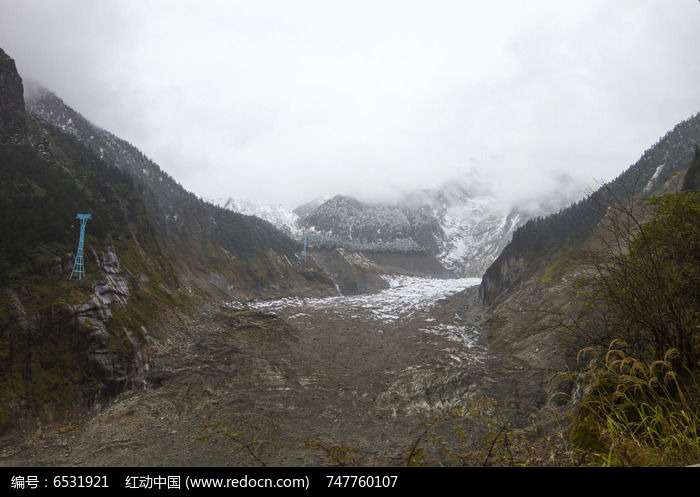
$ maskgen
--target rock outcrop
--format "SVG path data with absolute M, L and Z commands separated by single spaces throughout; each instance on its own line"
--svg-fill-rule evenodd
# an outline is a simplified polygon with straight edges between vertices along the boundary
M 26 129 L 26 120 L 22 80 L 17 71 L 14 60 L 7 55 L 1 48 L 0 51 L 0 143 L 17 142 L 25 135 Z
M 142 326 L 138 330 L 123 326 L 116 330 L 108 328 L 108 322 L 114 311 L 127 306 L 130 293 L 128 282 L 121 274 L 120 263 L 115 247 L 110 245 L 103 251 L 101 268 L 105 274 L 104 280 L 94 282 L 91 286 L 93 294 L 87 301 L 75 307 L 74 314 L 81 327 L 87 331 L 87 339 L 89 343 L 90 357 L 98 367 L 97 375 L 105 385 L 106 393 L 113 395 L 120 392 L 127 386 L 142 383 L 149 368 L 149 362 L 153 354 L 154 346 L 146 328 Z
M 102 253 L 102 266 L 90 267 L 90 274 L 98 279 L 89 282 L 66 281 L 66 292 L 73 285 L 81 285 L 80 294 L 89 291 L 89 297 L 81 302 L 71 305 L 75 298 L 68 296 L 52 299 L 50 304 L 37 309 L 27 297 L 28 288 L 5 289 L 8 304 L 5 312 L 0 318 L 0 325 L 13 336 L 23 336 L 30 346 L 18 349 L 16 340 L 10 339 L 9 354 L 22 357 L 27 366 L 23 375 L 13 378 L 15 391 L 34 391 L 34 398 L 12 397 L 0 412 L 0 432 L 31 429 L 37 422 L 67 419 L 91 405 L 108 399 L 128 388 L 144 385 L 156 348 L 147 328 L 133 319 L 124 320 L 123 316 L 130 314 L 129 299 L 133 293 L 128 282 L 130 276 L 119 269 L 121 265 L 114 246 L 109 246 Z M 68 254 L 63 258 L 58 258 L 38 277 L 51 278 L 51 273 L 58 273 L 61 279 L 66 278 L 72 268 L 74 254 Z M 72 363 L 73 370 L 63 371 L 58 364 Z M 57 392 L 48 391 L 43 384 L 58 385 Z M 121 313 L 120 318 L 114 319 L 116 313 Z M 52 355 L 50 360 L 42 354 Z

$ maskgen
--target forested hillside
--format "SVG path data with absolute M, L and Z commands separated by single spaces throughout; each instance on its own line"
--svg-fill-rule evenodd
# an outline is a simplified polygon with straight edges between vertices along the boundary
M 263 221 L 227 211 L 204 202 L 182 188 L 134 147 L 87 122 L 50 93 L 42 92 L 45 111 L 50 101 L 55 114 L 77 125 L 73 127 L 49 120 L 51 113 L 25 112 L 22 81 L 12 59 L 0 50 L 0 208 L 3 214 L 0 230 L 0 431 L 31 427 L 36 423 L 63 419 L 143 381 L 159 342 L 168 341 L 164 318 L 186 311 L 198 298 L 293 293 L 321 294 L 336 291 L 330 280 L 314 266 L 299 267 L 297 244 Z M 85 280 L 69 280 L 76 254 L 80 224 L 76 217 L 79 212 L 92 214 L 85 231 Z
M 699 353 L 700 293 L 698 271 L 700 260 L 700 198 L 697 191 L 700 166 L 700 113 L 673 129 L 620 176 L 581 201 L 551 216 L 531 220 L 515 232 L 511 242 L 485 274 L 478 294 L 486 310 L 484 324 L 492 349 L 511 358 L 518 368 L 531 372 L 531 376 L 512 375 L 518 391 L 543 392 L 542 409 L 547 406 L 543 399 L 556 399 L 554 405 L 565 409 L 573 422 L 566 436 L 570 436 L 572 464 L 613 465 L 674 465 L 696 463 L 700 455 L 697 428 L 700 424 Z

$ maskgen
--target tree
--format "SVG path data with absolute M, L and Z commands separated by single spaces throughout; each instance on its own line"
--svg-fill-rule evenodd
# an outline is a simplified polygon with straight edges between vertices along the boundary
M 639 357 L 660 360 L 669 349 L 677 349 L 680 362 L 689 369 L 697 369 L 700 356 L 700 191 L 682 191 L 677 193 L 660 196 L 646 200 L 646 207 L 650 208 L 647 221 L 641 222 L 640 218 L 647 215 L 626 207 L 622 208 L 622 216 L 609 216 L 608 229 L 609 236 L 603 244 L 602 250 L 587 255 L 593 269 L 591 306 L 597 309 L 608 339 L 621 338 L 631 345 Z
M 698 374 L 700 363 L 700 191 L 687 190 L 639 201 L 617 202 L 606 215 L 596 249 L 585 254 L 584 259 L 591 271 L 587 271 L 588 294 L 584 314 L 586 318 L 581 330 L 597 334 L 597 345 L 608 343 L 607 348 L 585 347 L 579 354 L 579 360 L 592 353 L 594 358 L 575 376 L 582 395 L 570 432 L 573 451 L 581 455 L 583 464 L 626 465 L 685 465 L 697 462 L 700 452 L 700 385 Z

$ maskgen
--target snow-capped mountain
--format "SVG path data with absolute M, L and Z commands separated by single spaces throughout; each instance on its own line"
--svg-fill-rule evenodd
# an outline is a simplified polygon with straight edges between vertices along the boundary
M 231 198 L 225 199 L 212 199 L 206 200 L 209 202 L 229 210 L 250 216 L 255 216 L 268 222 L 293 239 L 299 239 L 303 237 L 303 232 L 297 223 L 299 216 L 294 212 L 282 206 L 273 206 L 261 204 L 249 201 L 238 200 Z
M 469 184 L 463 179 L 444 184 L 440 189 L 416 191 L 408 195 L 402 200 L 403 204 L 430 211 L 441 227 L 442 235 L 437 241 L 437 249 L 436 256 L 444 266 L 457 274 L 465 276 L 480 276 L 495 259 L 510 240 L 514 230 L 527 219 L 526 215 L 516 210 L 504 210 L 496 199 L 484 185 L 470 179 Z
M 543 198 L 528 202 L 528 209 L 505 209 L 486 184 L 473 174 L 468 174 L 437 189 L 424 189 L 411 192 L 395 203 L 365 203 L 351 197 L 339 195 L 329 199 L 317 199 L 292 211 L 280 206 L 273 207 L 230 199 L 213 201 L 218 205 L 237 212 L 262 218 L 297 240 L 301 240 L 306 233 L 310 247 L 321 248 L 333 248 L 340 247 L 359 251 L 393 253 L 427 253 L 438 259 L 445 267 L 459 276 L 480 277 L 511 239 L 513 231 L 534 215 L 542 215 L 552 212 L 566 204 L 566 199 L 559 198 L 561 190 L 553 193 L 551 198 Z M 531 209 L 533 204 L 538 206 L 536 210 Z
M 350 197 L 339 195 L 327 201 L 299 218 L 298 223 L 308 235 L 309 242 L 312 246 L 330 248 L 339 246 L 356 250 L 408 253 L 423 252 L 435 253 L 438 248 L 437 242 L 443 235 L 438 221 L 429 210 L 397 204 L 368 204 Z
M 290 237 L 300 241 L 306 233 L 311 247 L 338 247 L 375 252 L 426 253 L 433 255 L 446 267 L 458 275 L 480 277 L 509 241 L 514 230 L 532 216 L 533 208 L 504 211 L 493 195 L 489 187 L 472 174 L 468 174 L 437 189 L 414 191 L 395 203 L 368 204 L 345 196 L 316 199 L 292 211 L 282 206 L 271 206 L 231 199 L 208 200 L 209 202 L 232 211 L 265 220 Z M 29 84 L 27 90 L 27 109 L 39 119 L 52 124 L 73 135 L 105 160 L 127 171 L 150 188 L 157 196 L 161 210 L 167 219 L 176 223 L 182 213 L 182 205 L 192 201 L 192 195 L 187 193 L 158 166 L 126 142 L 92 124 L 45 88 Z M 562 189 L 552 189 L 552 199 L 538 199 L 536 203 L 540 208 L 534 215 L 548 214 L 565 205 L 562 199 L 555 197 Z M 50 143 L 39 143 L 39 147 L 50 151 Z

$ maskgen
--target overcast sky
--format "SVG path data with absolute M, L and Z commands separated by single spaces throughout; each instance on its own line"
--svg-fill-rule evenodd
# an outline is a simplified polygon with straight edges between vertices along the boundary
M 412 1 L 254 0 L 245 1 L 107 0 L 0 0 L 0 46 L 14 59 L 23 78 L 41 82 L 94 123 L 133 143 L 190 191 L 207 198 L 230 196 L 293 207 L 318 196 L 345 193 L 370 201 L 416 188 L 436 186 L 473 169 L 513 200 L 553 186 L 553 178 L 567 172 L 577 189 L 615 178 L 674 125 L 700 111 L 700 3 L 696 0 L 586 0 Z

